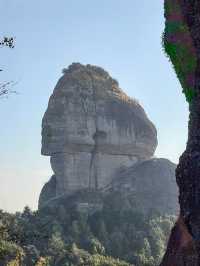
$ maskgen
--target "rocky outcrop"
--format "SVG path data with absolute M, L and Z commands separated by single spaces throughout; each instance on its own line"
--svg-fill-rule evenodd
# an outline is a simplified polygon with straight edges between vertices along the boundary
M 132 207 L 145 214 L 155 212 L 165 216 L 166 214 L 173 215 L 178 215 L 179 210 L 178 201 L 178 191 L 175 180 L 175 171 L 176 165 L 168 160 L 164 159 L 153 158 L 148 160 L 137 163 L 130 167 L 123 169 L 119 169 L 111 183 L 100 190 L 96 191 L 86 190 L 80 190 L 76 193 L 74 193 L 70 196 L 64 195 L 57 198 L 55 194 L 56 188 L 56 179 L 54 175 L 47 184 L 46 183 L 42 190 L 40 197 L 39 204 L 40 207 L 47 204 L 51 205 L 51 208 L 56 208 L 56 206 L 67 205 L 68 210 L 74 206 L 80 211 L 87 211 L 88 213 L 92 213 L 102 208 L 108 195 L 122 195 L 124 199 L 130 203 Z
M 69 68 L 64 70 L 63 75 L 57 84 L 50 98 L 49 103 L 42 122 L 42 155 L 51 156 L 51 165 L 55 176 L 55 180 L 46 185 L 43 189 L 40 197 L 40 207 L 46 201 L 59 196 L 71 194 L 82 189 L 100 190 L 109 185 L 116 177 L 117 172 L 125 167 L 129 167 L 138 162 L 151 158 L 153 155 L 157 145 L 157 136 L 155 127 L 148 118 L 144 110 L 137 101 L 130 98 L 119 88 L 118 82 L 110 77 L 108 73 L 101 68 L 89 65 L 84 66 L 78 63 L 73 63 Z
M 40 194 L 38 206 L 39 204 L 39 207 L 42 207 L 43 205 L 44 204 L 51 200 L 52 198 L 56 198 L 56 177 L 57 176 L 53 175 L 48 182 L 44 185 Z
M 180 216 L 171 231 L 171 234 L 169 239 L 168 244 L 167 250 L 160 265 L 161 266 L 173 266 L 171 265 L 180 266 L 199 266 L 198 259 L 198 254 L 193 240 L 181 216 Z
M 131 167 L 118 173 L 117 177 L 113 181 L 109 189 L 111 191 L 119 191 L 123 194 L 125 194 L 133 199 L 132 204 L 139 209 L 144 213 L 148 213 L 155 210 L 163 215 L 168 214 L 178 214 L 178 190 L 176 185 L 175 176 L 175 171 L 176 165 L 168 160 L 161 158 L 155 158 L 138 163 Z

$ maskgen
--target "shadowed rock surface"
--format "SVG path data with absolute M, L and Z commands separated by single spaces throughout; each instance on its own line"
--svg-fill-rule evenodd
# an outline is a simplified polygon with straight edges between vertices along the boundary
M 119 191 L 124 194 L 130 195 L 133 199 L 133 204 L 139 208 L 142 212 L 147 213 L 152 210 L 157 210 L 161 215 L 170 214 L 178 214 L 178 191 L 175 180 L 175 171 L 176 165 L 168 160 L 161 158 L 154 158 L 137 164 L 123 171 L 119 174 L 118 178 L 114 179 L 111 186 L 113 190 Z
M 170 266 L 174 265 L 179 266 L 189 266 L 200 265 L 200 181 L 200 104 L 200 18 L 200 0 L 165 0 L 164 4 L 165 28 L 163 38 L 164 49 L 171 62 L 182 87 L 182 91 L 185 95 L 189 106 L 188 137 L 186 148 L 179 160 L 176 171 L 176 179 L 179 189 L 180 218 L 185 229 L 191 241 L 187 241 L 182 249 L 184 236 L 177 244 L 173 241 L 169 241 L 166 253 L 161 266 Z M 170 239 L 180 235 L 180 226 L 178 222 L 172 231 Z

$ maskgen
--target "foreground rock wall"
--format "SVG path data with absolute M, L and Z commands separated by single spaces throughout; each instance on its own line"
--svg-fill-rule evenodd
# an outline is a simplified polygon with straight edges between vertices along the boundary
M 179 189 L 179 198 L 181 226 L 179 220 L 172 231 L 165 256 L 161 265 L 166 266 L 176 265 L 177 266 L 191 266 L 200 265 L 200 188 L 199 184 L 200 176 L 200 165 L 199 167 L 200 158 L 200 79 L 200 0 L 164 0 L 165 13 L 165 28 L 163 36 L 164 49 L 171 62 L 179 80 L 189 105 L 188 137 L 186 149 L 181 156 L 176 171 L 176 179 Z M 184 227 L 184 231 L 179 229 Z M 175 242 L 175 238 L 180 240 Z

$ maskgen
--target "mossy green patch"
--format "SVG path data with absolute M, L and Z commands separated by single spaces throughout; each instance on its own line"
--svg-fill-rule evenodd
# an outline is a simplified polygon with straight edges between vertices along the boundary
M 174 12 L 176 12 L 180 10 L 180 8 L 178 4 L 178 3 L 175 2 L 175 0 L 173 0 L 173 3 L 169 1 L 165 1 L 164 8 L 165 13 L 165 17 L 169 15 Z
M 190 88 L 186 88 L 188 89 L 184 89 L 183 92 L 185 94 L 187 102 L 191 103 L 190 102 L 194 99 L 195 96 L 196 98 L 197 94 L 195 90 Z
M 185 24 L 180 21 L 168 21 L 166 24 L 166 33 L 174 33 L 179 32 L 183 33 L 187 32 L 188 29 L 187 28 L 186 24 Z
M 197 58 L 194 51 L 193 41 L 190 34 L 187 24 L 183 21 L 179 20 L 180 21 L 172 21 L 167 18 L 171 15 L 181 13 L 181 7 L 175 2 L 165 1 L 165 15 L 166 19 L 165 26 L 165 32 L 163 35 L 163 39 L 162 41 L 164 50 L 167 56 L 170 60 L 172 64 L 176 74 L 180 82 L 187 101 L 190 103 L 196 95 L 195 88 L 190 86 L 194 85 L 194 80 L 195 72 L 197 64 Z

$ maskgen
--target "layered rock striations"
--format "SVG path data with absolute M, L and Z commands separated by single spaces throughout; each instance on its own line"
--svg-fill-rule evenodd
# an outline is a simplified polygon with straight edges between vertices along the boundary
M 77 192 L 82 190 L 91 191 L 108 191 L 108 188 L 116 188 L 120 186 L 120 182 L 127 180 L 126 176 L 130 175 L 130 172 L 133 167 L 139 164 L 143 167 L 141 163 L 150 159 L 154 154 L 157 144 L 157 133 L 155 127 L 148 118 L 144 110 L 136 100 L 130 98 L 120 89 L 117 81 L 112 78 L 106 71 L 99 67 L 88 65 L 83 65 L 78 63 L 74 63 L 63 71 L 63 75 L 58 82 L 50 98 L 48 106 L 43 118 L 42 125 L 42 154 L 51 157 L 51 164 L 54 174 L 48 183 L 43 187 L 40 197 L 39 204 L 40 208 L 52 200 L 72 195 Z M 142 173 L 138 174 L 137 178 L 142 180 L 146 179 L 146 183 L 141 182 L 141 187 L 150 180 L 156 183 L 165 167 L 162 167 L 160 174 L 150 172 L 154 177 Z M 163 178 L 166 177 L 165 183 L 174 181 L 174 173 L 171 175 L 164 173 Z M 134 189 L 134 182 L 127 183 Z M 176 198 L 177 193 L 176 188 L 173 190 Z

